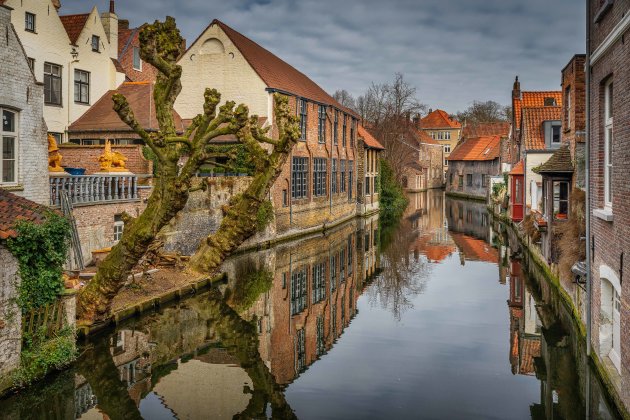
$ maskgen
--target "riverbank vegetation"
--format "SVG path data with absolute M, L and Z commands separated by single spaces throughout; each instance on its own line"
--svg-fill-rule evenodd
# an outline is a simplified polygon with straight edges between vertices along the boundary
M 408 204 L 408 200 L 401 185 L 397 182 L 393 169 L 387 160 L 381 158 L 380 165 L 380 180 L 379 184 L 380 188 L 379 202 L 380 208 L 380 220 L 382 224 L 386 226 L 391 225 L 399 220 Z

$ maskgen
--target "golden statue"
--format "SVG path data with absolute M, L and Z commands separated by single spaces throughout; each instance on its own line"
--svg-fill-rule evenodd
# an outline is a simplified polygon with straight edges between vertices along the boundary
M 59 148 L 55 139 L 52 134 L 48 134 L 48 168 L 49 172 L 65 172 L 61 166 L 62 156 L 59 152 Z
M 104 152 L 98 159 L 100 166 L 100 172 L 130 172 L 126 167 L 126 163 L 125 163 L 128 159 L 122 154 L 118 152 L 112 150 L 111 142 L 107 138 L 105 145 Z

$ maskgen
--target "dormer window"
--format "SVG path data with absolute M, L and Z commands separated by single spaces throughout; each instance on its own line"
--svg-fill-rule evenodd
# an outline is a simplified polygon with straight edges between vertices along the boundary
M 36 15 L 32 13 L 26 12 L 25 15 L 25 30 L 29 32 L 35 32 L 36 30 Z
M 96 52 L 100 52 L 100 37 L 95 35 L 92 35 L 91 45 L 92 47 L 92 51 Z
M 142 61 L 140 55 L 140 48 L 138 47 L 133 47 L 133 69 L 138 71 L 142 71 Z
M 561 121 L 544 121 L 543 125 L 545 140 L 545 144 L 547 148 L 558 148 L 561 144 Z
M 555 98 L 551 97 L 545 97 L 544 100 L 544 106 L 557 106 L 557 102 Z

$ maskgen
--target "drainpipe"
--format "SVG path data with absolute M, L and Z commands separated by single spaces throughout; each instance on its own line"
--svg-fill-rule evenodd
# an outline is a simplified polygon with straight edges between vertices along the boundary
M 585 127 L 585 184 L 586 189 L 585 193 L 586 219 L 586 238 L 585 242 L 586 252 L 586 284 L 587 302 L 586 325 L 587 356 L 591 355 L 592 302 L 592 290 L 591 273 L 592 269 L 591 252 L 591 209 L 590 202 L 591 198 L 590 161 L 591 137 L 590 135 L 591 115 L 590 96 L 591 98 L 591 57 L 590 40 L 591 18 L 591 0 L 586 0 L 586 47 L 585 80 L 586 85 L 585 94 L 585 112 L 586 116 Z

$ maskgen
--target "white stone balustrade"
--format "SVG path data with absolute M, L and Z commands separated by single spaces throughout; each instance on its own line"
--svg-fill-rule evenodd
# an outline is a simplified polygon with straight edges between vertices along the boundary
M 138 191 L 138 177 L 134 175 L 100 175 L 96 174 L 92 175 L 72 176 L 64 175 L 56 176 L 51 174 L 49 182 L 50 184 L 50 204 L 53 206 L 60 206 L 60 195 L 62 191 L 66 191 L 70 200 L 73 205 L 84 205 L 104 203 L 109 202 L 130 201 L 139 200 Z

